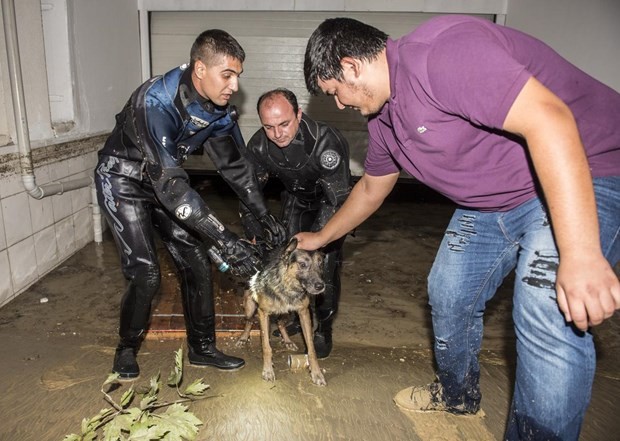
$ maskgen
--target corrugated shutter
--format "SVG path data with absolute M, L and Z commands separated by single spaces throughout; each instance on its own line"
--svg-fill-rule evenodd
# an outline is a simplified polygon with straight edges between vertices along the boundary
M 303 73 L 303 59 L 307 40 L 312 32 L 325 18 L 343 16 L 351 17 L 375 26 L 387 33 L 393 38 L 398 38 L 437 14 L 421 13 L 397 13 L 369 12 L 365 13 L 303 12 L 210 12 L 204 11 L 186 12 L 151 12 L 151 63 L 153 75 L 163 73 L 175 66 L 188 62 L 191 45 L 198 34 L 207 29 L 214 28 L 224 29 L 237 39 L 247 53 L 240 82 L 240 89 L 230 101 L 240 109 L 240 126 L 246 141 L 261 127 L 255 108 L 258 97 L 267 90 L 278 87 L 287 87 L 296 93 L 301 107 L 312 118 L 326 122 L 338 128 L 349 141 L 351 149 L 351 169 L 356 176 L 362 174 L 367 142 L 366 121 L 356 110 L 338 110 L 330 96 L 310 96 L 306 90 Z M 186 163 L 187 168 L 212 168 L 208 160 L 193 156 Z M 481 16 L 492 21 L 492 15 Z

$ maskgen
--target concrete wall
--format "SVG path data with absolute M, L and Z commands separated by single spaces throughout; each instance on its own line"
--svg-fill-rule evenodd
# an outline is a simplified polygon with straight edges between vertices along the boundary
M 577 0 L 509 0 L 506 18 L 506 25 L 519 29 L 544 41 L 563 56 L 589 74 L 620 92 L 620 0 L 591 0 L 587 1 Z
M 115 116 L 141 79 L 141 69 L 137 1 L 125 0 L 15 0 L 15 7 L 25 100 L 37 185 L 91 175 L 96 161 L 96 152 L 113 126 Z M 17 153 L 15 125 L 4 35 L 0 32 L 0 306 L 8 302 L 93 239 L 93 228 L 90 188 L 85 188 L 37 200 L 26 193 L 21 182 L 20 165 Z M 56 27 L 51 33 L 44 23 L 48 13 L 60 11 L 64 14 L 64 48 L 57 57 L 67 54 L 68 60 L 56 58 L 46 60 L 46 44 L 49 57 L 63 35 Z M 58 67 L 64 67 L 69 93 L 58 94 L 54 76 L 48 78 L 48 73 Z M 74 121 L 55 121 L 52 107 L 60 101 L 61 105 L 70 106 Z M 65 69 L 67 60 L 71 69 Z

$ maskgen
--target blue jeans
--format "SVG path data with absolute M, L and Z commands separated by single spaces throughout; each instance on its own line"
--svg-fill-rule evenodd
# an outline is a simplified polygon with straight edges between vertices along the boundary
M 565 321 L 556 301 L 555 281 L 558 264 L 558 255 L 546 209 L 537 197 L 507 212 L 486 213 L 471 210 L 457 209 L 448 226 L 429 277 L 429 295 L 435 339 L 435 356 L 438 367 L 437 375 L 442 384 L 447 405 L 455 412 L 476 412 L 480 407 L 479 366 L 478 359 L 483 333 L 483 316 L 486 302 L 492 298 L 506 276 L 515 268 L 513 316 L 517 341 L 516 381 L 506 436 L 506 440 L 577 440 L 584 415 L 590 400 L 596 361 L 592 334 L 580 331 Z M 603 252 L 613 267 L 620 259 L 620 177 L 594 179 Z

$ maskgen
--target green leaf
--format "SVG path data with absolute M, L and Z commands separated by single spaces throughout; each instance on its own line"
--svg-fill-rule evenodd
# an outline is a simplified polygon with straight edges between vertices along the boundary
M 141 410 L 145 410 L 149 408 L 153 403 L 157 401 L 157 396 L 153 396 L 147 395 L 141 401 L 139 407 Z
M 175 363 L 176 367 L 180 370 L 182 370 L 183 366 L 183 349 L 181 346 L 175 353 Z
M 169 430 L 160 424 L 154 424 L 153 426 L 149 427 L 148 433 L 147 435 L 149 440 L 159 440 L 163 438 Z
M 122 430 L 124 426 L 129 427 L 132 422 L 127 423 L 127 415 L 119 415 L 113 419 L 104 427 L 103 431 L 104 437 L 103 441 L 115 441 L 121 438 Z
M 89 433 L 83 434 L 83 435 L 81 439 L 83 441 L 94 441 L 97 437 L 97 436 L 96 432 L 92 431 L 87 432 Z
M 102 387 L 113 383 L 119 383 L 118 378 L 119 380 L 119 374 L 114 372 L 110 374 L 109 375 L 105 381 L 102 385 Z
M 114 411 L 114 409 L 106 408 L 102 409 L 101 409 L 99 413 L 94 416 L 89 420 L 88 425 L 89 429 L 91 430 L 95 428 L 106 418 L 111 415 Z
M 133 424 L 142 416 L 142 411 L 135 407 L 129 409 L 124 413 L 118 415 L 104 427 L 104 441 L 115 441 L 121 439 L 122 432 L 129 433 Z
M 102 386 L 101 391 L 105 397 L 114 407 L 101 409 L 98 414 L 90 418 L 84 418 L 81 423 L 82 435 L 72 434 L 66 435 L 63 441 L 95 441 L 98 437 L 98 431 L 103 432 L 103 441 L 150 441 L 154 440 L 167 441 L 194 440 L 198 434 L 199 428 L 203 423 L 193 413 L 189 412 L 187 407 L 179 403 L 169 405 L 165 403 L 157 403 L 158 395 L 162 386 L 160 373 L 159 372 L 150 379 L 149 388 L 141 386 L 138 390 L 133 385 L 121 395 L 120 405 L 116 404 L 104 389 L 105 384 L 120 383 L 118 374 L 110 374 Z M 183 351 L 181 347 L 175 354 L 174 366 L 167 383 L 178 389 L 183 377 Z M 188 385 L 185 391 L 185 395 L 202 396 L 209 387 L 201 378 Z M 137 395 L 141 397 L 139 407 L 128 407 Z M 154 413 L 159 412 L 165 408 L 164 412 Z
M 87 418 L 83 418 L 81 424 L 81 430 L 82 434 L 83 434 L 87 433 L 90 429 L 89 430 L 90 420 Z
M 183 351 L 182 347 L 175 352 L 175 364 L 167 380 L 167 384 L 172 387 L 178 387 L 182 379 L 183 365 Z
M 205 394 L 207 389 L 211 387 L 204 383 L 202 378 L 196 380 L 186 387 L 184 394 L 188 395 L 201 396 Z
M 132 407 L 132 408 L 126 410 L 126 415 L 131 418 L 131 421 L 137 421 L 141 418 L 143 413 L 140 409 L 136 407 Z
M 175 387 L 179 385 L 181 381 L 182 377 L 182 373 L 176 370 L 174 370 L 170 372 L 170 373 L 167 380 L 167 385 L 173 387 Z
M 87 420 L 86 425 L 86 430 L 83 430 L 83 433 L 89 432 L 95 430 L 100 420 L 97 416 L 96 416 Z
M 125 391 L 121 397 L 120 405 L 124 408 L 130 403 L 134 395 L 134 391 L 133 386 L 131 388 L 126 391 Z
M 201 420 L 196 417 L 193 413 L 187 411 L 187 407 L 177 403 L 172 405 L 163 413 L 156 415 L 161 421 L 158 425 L 167 428 L 170 432 L 168 436 L 172 439 L 179 440 L 181 439 L 194 440 L 198 433 L 199 426 L 203 424 Z
M 150 382 L 150 388 L 148 392 L 147 391 L 147 396 L 156 396 L 158 393 L 160 389 L 160 372 L 158 372 L 155 376 L 151 377 Z
M 147 423 L 139 421 L 132 425 L 128 440 L 136 440 L 145 441 L 149 440 L 148 435 L 148 431 L 149 427 Z

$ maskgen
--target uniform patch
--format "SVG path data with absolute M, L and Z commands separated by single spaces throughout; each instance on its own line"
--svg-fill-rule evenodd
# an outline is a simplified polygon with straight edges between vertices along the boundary
M 188 204 L 183 204 L 179 206 L 175 209 L 175 214 L 179 219 L 184 220 L 191 216 L 192 212 L 191 206 Z
M 327 150 L 322 153 L 320 159 L 321 167 L 331 170 L 336 168 L 339 164 L 341 159 L 339 154 L 335 151 L 331 150 Z
M 209 127 L 209 122 L 195 116 L 190 116 L 190 119 L 193 124 L 199 128 L 206 128 L 208 125 Z

